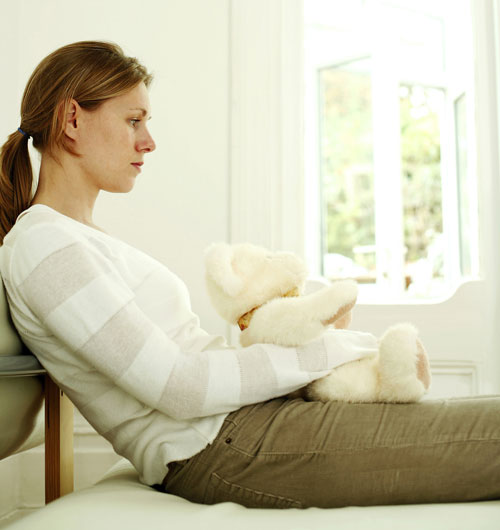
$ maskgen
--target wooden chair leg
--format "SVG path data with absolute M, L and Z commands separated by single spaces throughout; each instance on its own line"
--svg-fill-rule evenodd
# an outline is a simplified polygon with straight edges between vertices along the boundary
M 45 500 L 46 504 L 64 495 L 73 491 L 73 405 L 69 399 L 47 374 L 45 378 Z

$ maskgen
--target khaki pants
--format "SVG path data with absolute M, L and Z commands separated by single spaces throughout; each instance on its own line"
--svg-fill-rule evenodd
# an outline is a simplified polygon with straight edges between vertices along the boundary
M 171 464 L 161 489 L 198 503 L 209 504 L 230 501 L 249 507 L 294 508 L 445 502 L 500 499 L 500 396 L 480 396 L 472 398 L 426 401 L 415 404 L 361 404 L 306 402 L 299 399 L 289 400 L 280 398 L 242 408 L 228 416 L 216 440 L 202 452 L 187 460 Z

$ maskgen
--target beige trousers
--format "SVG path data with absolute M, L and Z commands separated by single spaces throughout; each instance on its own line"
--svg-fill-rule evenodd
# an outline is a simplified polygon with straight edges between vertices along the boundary
M 330 507 L 468 501 L 500 498 L 500 396 L 480 396 L 472 398 L 426 401 L 415 404 L 361 404 L 306 402 L 300 399 L 289 400 L 281 398 L 245 407 L 229 415 L 215 441 L 200 453 L 189 459 L 171 464 L 160 489 L 198 503 L 211 504 L 230 501 L 249 507 L 285 508 Z

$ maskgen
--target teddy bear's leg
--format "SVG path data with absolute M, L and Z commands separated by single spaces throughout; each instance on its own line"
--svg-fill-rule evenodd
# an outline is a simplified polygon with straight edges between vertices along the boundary
M 379 355 L 378 397 L 380 401 L 389 402 L 411 402 L 419 400 L 430 386 L 430 370 L 427 355 L 423 346 L 418 337 L 416 329 L 409 324 L 401 324 L 391 328 L 385 333 L 380 342 Z
M 366 357 L 362 359 L 344 364 L 336 368 L 328 375 L 309 384 L 305 389 L 306 399 L 313 401 L 343 401 L 355 403 L 372 402 L 376 401 L 378 386 L 378 355 L 370 357 Z
M 430 370 L 427 355 L 423 346 L 418 338 L 416 329 L 410 325 L 402 324 L 390 328 L 381 339 L 378 355 L 345 364 L 335 369 L 327 376 L 315 381 L 306 387 L 306 396 L 308 400 L 329 401 L 344 401 L 356 403 L 369 402 L 409 402 L 418 401 L 430 386 Z

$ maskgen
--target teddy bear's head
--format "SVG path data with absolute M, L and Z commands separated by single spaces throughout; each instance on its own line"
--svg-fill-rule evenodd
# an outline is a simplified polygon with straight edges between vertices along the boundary
M 230 323 L 236 324 L 242 316 L 272 299 L 279 297 L 302 294 L 307 273 L 305 265 L 297 256 L 289 252 L 271 252 L 264 248 L 247 243 L 231 245 L 224 243 L 213 243 L 206 251 L 205 257 L 207 289 L 212 302 L 219 314 Z

